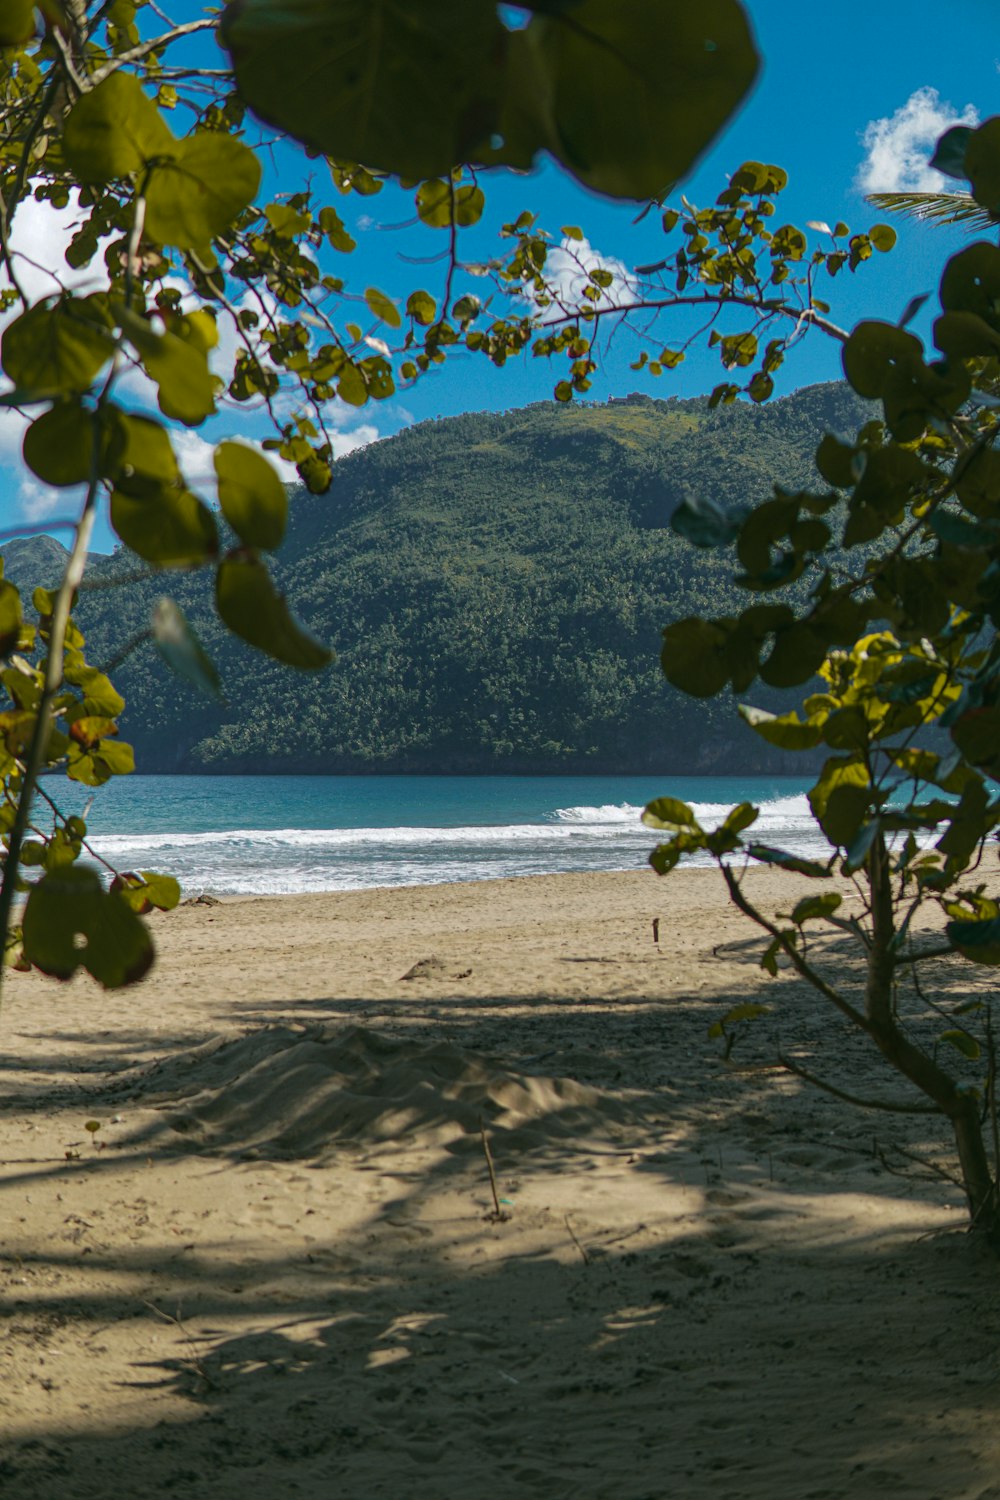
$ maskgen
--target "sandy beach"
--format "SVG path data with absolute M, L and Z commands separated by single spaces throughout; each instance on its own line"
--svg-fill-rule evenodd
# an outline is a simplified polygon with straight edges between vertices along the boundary
M 2 1063 L 0 1488 L 5 1500 L 139 1496 L 461 1500 L 482 1490 L 494 1500 L 756 1500 L 891 1496 L 925 1500 L 996 1500 L 1000 1495 L 1000 1270 L 965 1234 L 965 1211 L 939 1120 L 854 1109 L 781 1068 L 777 1048 L 855 1094 L 900 1098 L 904 1088 L 791 976 L 770 982 L 757 966 L 761 942 L 729 904 L 714 872 L 686 871 L 661 881 L 653 873 L 579 875 L 185 906 L 153 921 L 160 959 L 146 983 L 122 993 L 14 974 L 6 985 Z M 731 1004 L 752 997 L 774 1007 L 725 1058 L 707 1028 Z M 760 872 L 754 895 L 772 913 L 800 892 L 796 879 Z M 969 987 L 977 972 L 954 960 L 951 983 Z M 484 1139 L 495 1171 L 500 1217 L 494 1210 Z

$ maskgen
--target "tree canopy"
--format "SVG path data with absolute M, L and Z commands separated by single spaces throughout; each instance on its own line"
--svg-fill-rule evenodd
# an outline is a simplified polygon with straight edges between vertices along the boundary
M 785 174 L 759 162 L 741 166 L 710 211 L 664 209 L 665 256 L 624 283 L 581 259 L 578 293 L 548 274 L 553 233 L 528 212 L 498 226 L 498 251 L 485 262 L 462 255 L 462 235 L 484 218 L 489 169 L 526 166 L 547 153 L 592 189 L 661 204 L 746 93 L 759 66 L 749 26 L 738 0 L 710 0 L 695 11 L 673 0 L 535 0 L 511 13 L 489 0 L 294 0 L 242 0 L 173 26 L 149 0 L 15 0 L 0 17 L 0 256 L 5 274 L 1 402 L 25 416 L 24 462 L 41 483 L 83 496 L 60 586 L 34 595 L 32 619 L 9 579 L 0 592 L 0 653 L 7 692 L 0 823 L 7 851 L 0 897 L 0 926 L 6 933 L 25 858 L 40 869 L 12 955 L 64 978 L 82 963 L 109 985 L 140 974 L 153 955 L 136 911 L 177 900 L 176 888 L 146 872 L 117 872 L 108 893 L 91 866 L 77 867 L 87 829 L 50 804 L 51 830 L 32 814 L 39 774 L 50 767 L 93 786 L 132 767 L 132 751 L 117 738 L 120 694 L 86 659 L 84 637 L 70 616 L 100 505 L 137 562 L 155 569 L 211 569 L 220 625 L 278 662 L 311 671 L 329 663 L 331 650 L 296 622 L 268 564 L 287 528 L 287 499 L 265 452 L 294 464 L 309 491 L 322 495 L 331 483 L 330 402 L 356 407 L 387 398 L 459 350 L 499 365 L 526 351 L 561 362 L 554 394 L 563 403 L 590 389 L 596 332 L 608 321 L 647 314 L 638 366 L 656 376 L 685 356 L 655 337 L 659 317 L 679 308 L 703 309 L 726 376 L 714 400 L 731 401 L 745 385 L 755 402 L 767 399 L 787 340 L 827 321 L 816 283 L 890 245 L 888 228 L 853 236 L 843 224 L 810 257 L 804 232 L 772 221 Z M 372 284 L 358 298 L 336 271 L 339 258 L 359 251 L 336 204 L 381 192 L 390 176 L 411 196 L 418 220 L 443 238 L 439 285 L 416 285 L 399 301 Z M 184 478 L 175 433 L 200 427 L 224 407 L 264 407 L 274 428 L 262 447 L 227 438 L 213 449 L 218 508 Z M 27 202 L 73 211 L 76 226 L 62 267 L 47 267 L 56 290 L 35 294 L 17 225 Z M 175 599 L 160 595 L 146 625 L 171 667 L 208 694 L 219 692 L 218 672 Z M 301 188 L 260 201 L 272 124 L 306 149 Z M 136 950 L 126 969 L 105 958 L 102 922 Z M 581 242 L 578 226 L 560 226 L 559 241 Z M 206 56 L 198 39 L 218 40 L 223 52 Z

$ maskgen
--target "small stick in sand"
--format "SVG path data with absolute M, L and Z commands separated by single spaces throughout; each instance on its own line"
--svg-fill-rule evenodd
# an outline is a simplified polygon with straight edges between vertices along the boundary
M 585 1266 L 590 1264 L 590 1259 L 585 1248 L 579 1239 L 570 1221 L 568 1213 L 564 1215 L 564 1217 L 567 1229 L 576 1247 L 579 1250 Z
M 485 1158 L 488 1170 L 494 1206 L 494 1211 L 486 1216 L 490 1222 L 506 1222 L 511 1216 L 501 1209 L 498 1193 L 494 1163 L 485 1128 L 485 1123 L 481 1121 L 480 1133 Z
M 653 938 L 654 944 L 659 944 L 659 933 L 660 919 L 655 917 L 652 921 Z
M 207 1388 L 216 1391 L 221 1389 L 220 1385 L 209 1373 L 202 1360 L 195 1340 L 189 1332 L 179 1315 L 171 1315 L 146 1299 L 142 1299 L 143 1304 L 160 1319 L 176 1328 L 186 1341 L 191 1351 L 191 1355 L 181 1363 L 189 1365 L 205 1384 Z

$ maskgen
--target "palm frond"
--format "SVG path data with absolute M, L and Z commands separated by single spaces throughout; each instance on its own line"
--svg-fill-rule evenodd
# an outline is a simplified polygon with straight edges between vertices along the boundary
M 967 192 L 892 192 L 867 195 L 866 201 L 879 208 L 908 215 L 919 220 L 948 224 L 964 223 L 972 230 L 996 228 L 1000 220 L 977 202 Z

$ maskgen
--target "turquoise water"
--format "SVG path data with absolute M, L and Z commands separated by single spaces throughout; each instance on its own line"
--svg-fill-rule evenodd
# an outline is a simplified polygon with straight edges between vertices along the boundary
M 87 818 L 93 847 L 117 869 L 153 869 L 177 875 L 187 894 L 281 894 L 458 881 L 548 873 L 642 868 L 657 838 L 638 818 L 644 804 L 658 795 L 673 795 L 691 803 L 710 826 L 735 802 L 751 799 L 763 809 L 755 833 L 761 840 L 819 856 L 827 851 L 810 818 L 804 794 L 809 782 L 785 778 L 526 777 L 257 777 L 137 776 L 117 779 L 97 792 Z M 58 797 L 67 812 L 81 809 L 86 797 L 68 798 L 62 781 Z

